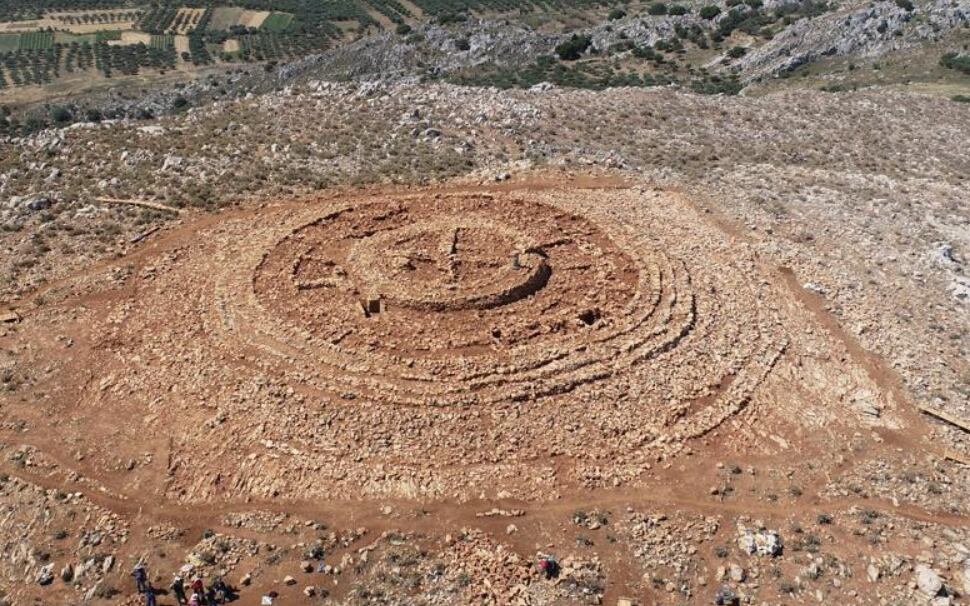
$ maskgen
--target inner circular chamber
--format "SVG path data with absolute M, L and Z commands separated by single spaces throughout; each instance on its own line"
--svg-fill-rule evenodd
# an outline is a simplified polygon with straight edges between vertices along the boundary
M 551 271 L 544 252 L 529 245 L 525 238 L 519 237 L 510 229 L 481 217 L 458 217 L 454 216 L 410 225 L 364 238 L 353 246 L 348 257 L 348 273 L 354 276 L 359 289 L 369 293 L 368 297 L 390 305 L 390 310 L 397 306 L 429 312 L 456 311 L 471 309 L 484 310 L 511 303 L 535 293 L 547 284 Z

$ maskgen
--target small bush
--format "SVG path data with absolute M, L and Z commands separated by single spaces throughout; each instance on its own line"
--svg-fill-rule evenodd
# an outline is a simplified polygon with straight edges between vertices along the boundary
M 687 14 L 690 12 L 688 8 L 682 5 L 675 4 L 669 7 L 668 14 L 674 16 L 678 16 Z
M 958 95 L 951 96 L 951 100 L 955 102 L 966 103 L 970 103 L 970 95 Z
M 727 53 L 728 56 L 733 59 L 737 59 L 743 57 L 747 52 L 747 48 L 740 46 L 733 46 Z
M 569 39 L 556 46 L 555 51 L 561 60 L 571 61 L 578 60 L 581 56 L 589 47 L 591 43 L 590 37 L 586 35 L 581 35 L 573 34 Z
M 870 525 L 880 516 L 879 512 L 872 510 L 863 510 L 860 514 L 860 522 L 865 525 Z
M 907 11 L 908 12 L 912 12 L 915 8 L 911 0 L 895 0 L 895 4 L 899 7 Z
M 56 106 L 51 108 L 50 112 L 50 116 L 53 122 L 59 124 L 64 124 L 70 122 L 73 116 L 70 110 L 62 106 Z
M 943 55 L 940 61 L 940 65 L 946 68 L 956 70 L 970 75 L 970 55 L 961 55 L 955 52 L 950 52 Z
M 648 14 L 657 16 L 662 15 L 668 14 L 670 10 L 666 4 L 662 2 L 653 2 L 648 8 Z
M 458 51 L 468 51 L 470 48 L 470 42 L 468 38 L 460 38 L 455 41 L 455 45 Z
M 691 84 L 692 91 L 699 94 L 708 94 L 712 95 L 716 94 L 735 95 L 742 91 L 743 85 L 735 77 L 726 78 L 722 78 L 718 76 L 714 76 L 709 78 L 693 80 Z M 777 500 L 777 495 L 767 495 L 768 500 Z
M 702 8 L 699 13 L 700 17 L 707 20 L 711 20 L 718 16 L 721 12 L 720 6 L 712 5 L 707 5 Z
M 621 8 L 616 8 L 611 10 L 608 16 L 609 21 L 614 21 L 622 18 L 627 15 L 626 11 Z
M 400 23 L 396 28 L 396 33 L 399 35 L 404 36 L 412 32 L 411 26 L 406 23 Z
M 444 25 L 450 24 L 461 23 L 467 21 L 467 16 L 461 13 L 447 12 L 449 13 L 444 13 L 438 17 L 438 23 Z

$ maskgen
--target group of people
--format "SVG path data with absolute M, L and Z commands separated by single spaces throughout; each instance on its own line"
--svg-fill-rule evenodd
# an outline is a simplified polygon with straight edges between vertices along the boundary
M 176 574 L 169 587 L 179 606 L 213 606 L 226 603 L 234 597 L 230 587 L 219 577 L 215 577 L 207 588 L 201 576 L 196 576 L 188 586 L 180 575 Z M 132 575 L 135 581 L 137 591 L 145 596 L 145 606 L 156 606 L 156 591 L 149 580 L 146 568 L 143 563 L 138 563 L 133 570 Z

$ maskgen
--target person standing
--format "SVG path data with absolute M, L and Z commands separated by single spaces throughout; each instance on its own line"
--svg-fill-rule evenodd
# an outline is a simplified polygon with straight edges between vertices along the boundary
M 182 606 L 187 603 L 183 579 L 179 575 L 175 575 L 171 584 L 170 587 L 176 599 L 178 605 Z
M 147 572 L 143 563 L 139 561 L 134 568 L 132 574 L 136 583 L 136 589 L 138 593 L 144 593 L 147 588 Z

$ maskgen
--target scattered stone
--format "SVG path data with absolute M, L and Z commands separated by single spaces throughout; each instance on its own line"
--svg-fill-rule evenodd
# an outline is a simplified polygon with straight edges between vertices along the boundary
M 769 556 L 775 557 L 781 555 L 783 548 L 781 537 L 777 532 L 763 529 L 757 530 L 747 529 L 739 525 L 738 532 L 739 536 L 738 541 L 739 548 L 750 555 Z
M 42 567 L 37 577 L 37 583 L 42 586 L 48 585 L 52 583 L 54 579 L 53 572 L 54 564 L 50 563 Z

